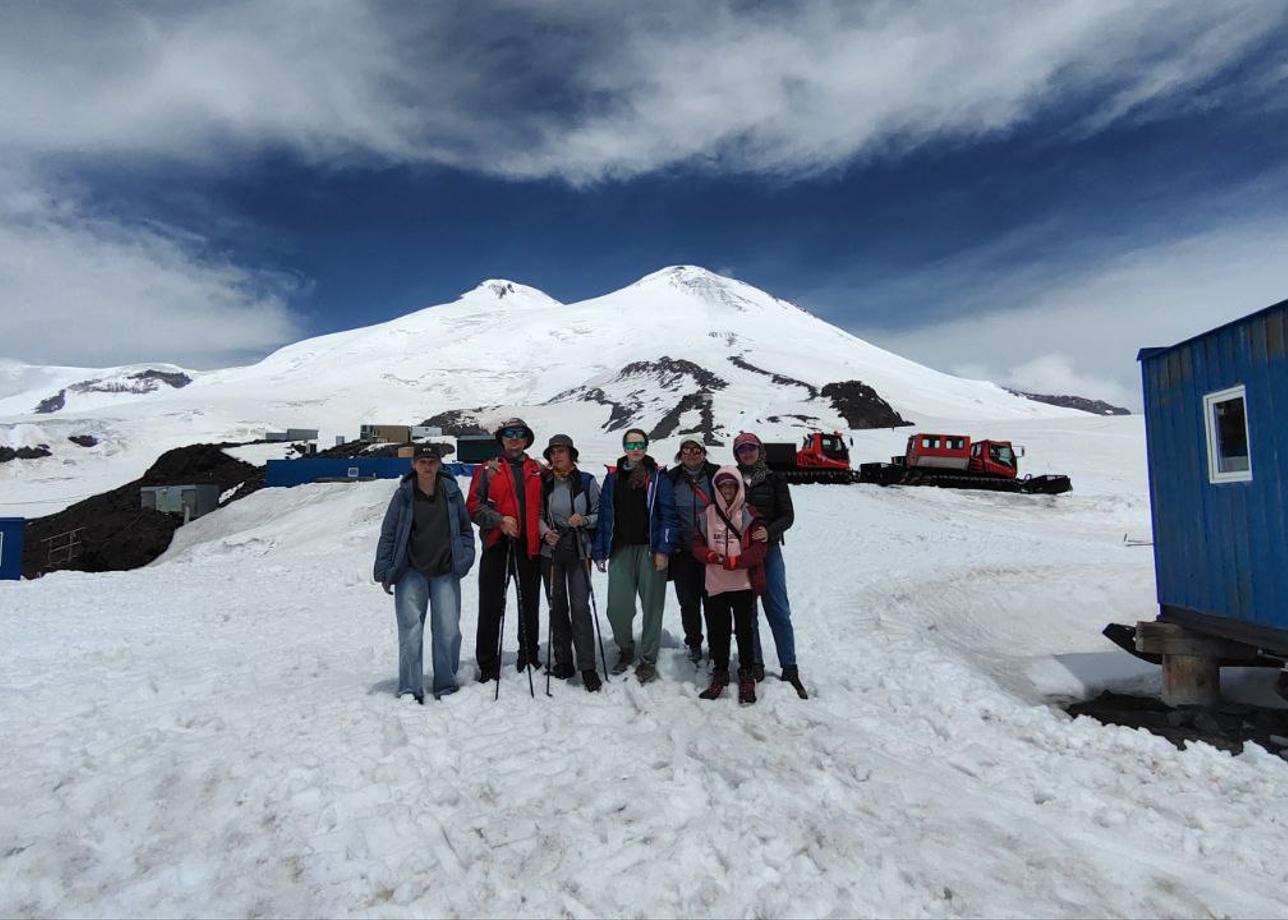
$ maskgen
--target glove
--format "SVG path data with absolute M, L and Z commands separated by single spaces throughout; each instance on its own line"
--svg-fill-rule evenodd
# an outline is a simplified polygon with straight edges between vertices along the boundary
M 707 564 L 721 564 L 722 559 L 721 555 L 712 550 L 708 549 L 705 560 Z
M 738 561 L 737 557 L 730 556 L 732 557 L 724 557 L 722 563 L 723 569 L 731 571 L 736 569 Z
M 394 592 L 391 586 L 388 582 L 382 582 L 381 585 L 385 593 L 392 596 Z

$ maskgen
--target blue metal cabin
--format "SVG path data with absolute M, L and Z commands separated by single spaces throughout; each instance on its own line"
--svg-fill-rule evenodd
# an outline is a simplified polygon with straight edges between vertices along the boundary
M 1250 644 L 1282 655 L 1288 651 L 1288 306 L 1287 300 L 1167 348 L 1144 349 L 1137 355 L 1142 369 L 1159 618 L 1195 631 Z
M 22 518 L 13 518 L 0 518 L 0 580 L 17 580 L 21 578 L 23 548 L 26 520 Z
M 354 479 L 398 478 L 411 471 L 410 458 L 359 457 L 355 458 L 310 458 L 290 460 L 269 460 L 266 464 L 266 485 L 270 487 L 289 487 L 318 481 L 322 479 Z M 443 463 L 443 471 L 452 476 L 471 476 L 474 469 L 473 465 L 459 463 Z

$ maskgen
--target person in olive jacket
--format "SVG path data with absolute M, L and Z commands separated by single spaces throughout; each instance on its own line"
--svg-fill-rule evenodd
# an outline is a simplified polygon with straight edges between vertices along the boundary
M 785 564 L 782 551 L 783 535 L 794 523 L 794 511 L 787 481 L 767 467 L 761 439 L 753 433 L 742 432 L 734 440 L 735 458 L 746 488 L 746 502 L 757 510 L 759 518 L 752 532 L 752 539 L 768 545 L 764 561 L 765 589 L 760 599 L 773 636 L 782 672 L 781 679 L 792 684 L 800 698 L 807 699 L 808 695 L 800 679 L 796 657 L 794 632 L 787 589 Z M 763 679 L 764 665 L 757 620 L 755 634 L 756 676 Z
M 471 570 L 475 556 L 473 532 L 460 487 L 452 477 L 443 472 L 438 447 L 421 444 L 411 460 L 412 471 L 402 477 L 384 516 L 372 576 L 395 601 L 399 638 L 398 695 L 411 694 L 419 704 L 424 702 L 423 646 L 424 622 L 429 612 L 431 630 L 434 698 L 456 692 L 461 646 L 460 618 L 461 602 L 460 580 Z

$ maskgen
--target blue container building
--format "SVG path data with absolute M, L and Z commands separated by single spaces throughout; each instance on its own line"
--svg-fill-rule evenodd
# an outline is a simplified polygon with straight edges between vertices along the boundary
M 1142 370 L 1159 619 L 1199 633 L 1240 642 L 1280 655 L 1288 654 L 1288 309 L 1287 300 L 1169 347 L 1144 349 L 1137 355 Z
M 366 457 L 352 458 L 310 458 L 290 460 L 269 460 L 266 465 L 265 484 L 270 487 L 289 487 L 317 481 L 387 479 L 398 478 L 411 471 L 410 458 Z M 449 476 L 471 476 L 475 466 L 459 463 L 443 463 L 443 469 Z
M 0 580 L 17 580 L 21 578 L 23 548 L 26 520 L 22 518 L 0 518 Z

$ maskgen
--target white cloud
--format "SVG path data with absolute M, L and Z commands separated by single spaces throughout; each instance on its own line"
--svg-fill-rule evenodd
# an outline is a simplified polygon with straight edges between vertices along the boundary
M 91 216 L 73 199 L 44 194 L 30 185 L 0 193 L 0 354 L 35 363 L 97 366 L 148 361 L 176 362 L 194 367 L 218 366 L 257 355 L 298 335 L 284 300 L 292 280 L 275 274 L 249 271 L 206 253 L 200 239 L 163 226 L 127 224 Z
M 217 162 L 237 148 L 288 147 L 305 158 L 341 164 L 358 158 L 447 163 L 494 174 L 587 181 L 640 174 L 683 163 L 792 176 L 833 168 L 860 156 L 902 149 L 932 140 L 1005 131 L 1042 111 L 1075 100 L 1080 107 L 1078 130 L 1150 111 L 1151 106 L 1190 105 L 1192 92 L 1284 26 L 1288 8 L 1271 3 L 1124 2 L 1120 0 L 999 0 L 980 4 L 823 2 L 785 7 L 737 2 L 549 5 L 517 0 L 484 8 L 473 6 L 277 0 L 272 3 L 128 5 L 7 5 L 0 14 L 0 110 L 6 112 L 3 146 L 24 151 L 162 154 Z
M 171 228 L 130 224 L 98 212 L 53 179 L 89 161 L 100 171 L 118 162 L 139 170 L 159 158 L 233 171 L 250 155 L 279 150 L 328 169 L 380 162 L 447 164 L 492 175 L 590 182 L 688 165 L 793 178 L 931 142 L 1007 132 L 1040 114 L 1068 110 L 1067 130 L 1081 133 L 1190 104 L 1211 81 L 1283 29 L 1288 6 L 1251 0 L 1210 5 L 1180 0 L 1003 0 L 970 4 L 823 1 L 786 7 L 725 0 L 611 4 L 584 0 L 557 5 L 521 0 L 484 5 L 244 0 L 224 3 L 92 4 L 7 4 L 0 7 L 0 160 L 29 169 L 26 191 L 9 188 L 0 216 L 0 352 L 35 360 L 92 361 L 162 358 L 204 364 L 263 349 L 295 333 L 280 281 L 206 253 L 200 239 Z M 1260 105 L 1282 78 L 1281 61 L 1244 77 Z
M 1041 392 L 1063 391 L 1139 408 L 1139 374 L 1134 357 L 1141 347 L 1169 345 L 1288 297 L 1288 229 L 1278 215 L 1152 246 L 1038 276 L 1032 269 L 983 275 L 975 264 L 945 266 L 921 279 L 928 289 L 953 298 L 964 309 L 951 319 L 934 319 L 911 329 L 869 328 L 855 331 L 864 338 L 931 366 Z

